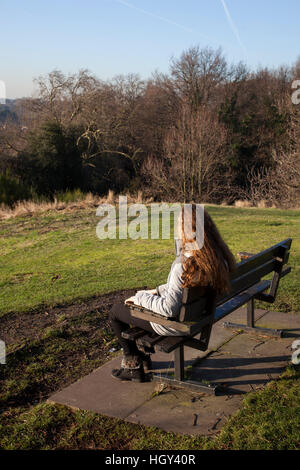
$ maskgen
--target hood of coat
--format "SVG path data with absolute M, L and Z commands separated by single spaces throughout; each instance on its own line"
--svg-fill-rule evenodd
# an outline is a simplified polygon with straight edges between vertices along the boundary
M 182 252 L 182 240 L 180 239 L 175 239 L 175 246 L 176 258 L 182 257 L 181 256 Z M 185 251 L 183 256 L 190 257 L 192 256 L 192 251 Z

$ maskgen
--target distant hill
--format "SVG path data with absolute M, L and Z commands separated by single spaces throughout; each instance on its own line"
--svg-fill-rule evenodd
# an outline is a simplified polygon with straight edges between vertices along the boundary
M 0 104 L 0 123 L 6 122 L 5 121 L 10 118 L 14 120 L 15 122 L 18 119 L 16 111 L 16 104 L 17 100 L 13 99 L 6 99 L 6 103 L 4 104 Z

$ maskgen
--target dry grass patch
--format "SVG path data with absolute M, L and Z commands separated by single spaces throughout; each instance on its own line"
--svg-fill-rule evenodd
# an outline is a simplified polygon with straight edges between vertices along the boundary
M 12 207 L 2 204 L 0 206 L 0 219 L 4 220 L 19 217 L 31 216 L 50 211 L 65 212 L 70 212 L 80 210 L 84 210 L 97 207 L 101 204 L 117 204 L 119 195 L 117 195 L 111 190 L 109 190 L 107 196 L 103 197 L 98 196 L 91 193 L 88 193 L 75 200 L 68 200 L 67 196 L 65 201 L 59 198 L 55 197 L 53 201 L 40 201 L 26 200 L 18 202 Z M 152 198 L 144 199 L 144 201 L 142 191 L 138 191 L 137 195 L 126 194 L 128 203 L 141 203 L 148 204 L 152 202 Z

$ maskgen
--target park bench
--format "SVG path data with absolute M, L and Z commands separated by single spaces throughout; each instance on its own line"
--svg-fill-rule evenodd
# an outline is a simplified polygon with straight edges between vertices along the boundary
M 210 288 L 202 287 L 184 288 L 183 293 L 182 304 L 178 318 L 174 319 L 164 317 L 138 305 L 127 304 L 131 311 L 131 316 L 156 323 L 182 331 L 183 335 L 168 337 L 155 334 L 152 335 L 141 328 L 133 327 L 122 333 L 123 337 L 135 341 L 140 344 L 167 353 L 174 352 L 174 375 L 153 374 L 153 380 L 171 385 L 187 388 L 193 390 L 210 392 L 215 394 L 221 387 L 217 384 L 210 384 L 184 379 L 184 347 L 186 346 L 203 351 L 207 350 L 213 324 L 219 321 L 243 305 L 247 303 L 247 320 L 246 325 L 225 322 L 223 326 L 269 335 L 282 336 L 282 330 L 263 328 L 255 326 L 254 313 L 254 300 L 256 299 L 270 303 L 275 301 L 280 279 L 291 271 L 290 266 L 285 266 L 288 261 L 292 239 L 287 239 L 257 254 L 240 253 L 241 261 L 237 264 L 237 268 L 231 275 L 231 286 L 229 294 L 216 296 Z M 272 279 L 268 280 L 262 278 L 273 273 Z

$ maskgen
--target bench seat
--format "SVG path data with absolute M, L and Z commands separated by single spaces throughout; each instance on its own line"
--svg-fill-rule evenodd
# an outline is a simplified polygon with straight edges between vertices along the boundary
M 289 257 L 289 251 L 293 240 L 287 239 L 257 254 L 242 253 L 242 261 L 237 264 L 237 268 L 231 275 L 230 293 L 220 296 L 215 295 L 211 288 L 202 286 L 183 289 L 182 305 L 177 320 L 159 315 L 141 306 L 127 303 L 133 318 L 137 318 L 172 328 L 180 332 L 183 336 L 162 336 L 144 331 L 140 328 L 131 328 L 121 334 L 124 338 L 134 340 L 141 345 L 151 347 L 167 353 L 174 351 L 174 360 L 175 372 L 174 377 L 163 377 L 154 373 L 154 380 L 186 387 L 194 390 L 198 388 L 201 392 L 205 391 L 216 393 L 221 387 L 195 383 L 184 379 L 184 345 L 203 351 L 207 350 L 213 324 L 219 321 L 242 306 L 247 304 L 247 325 L 232 324 L 227 322 L 223 326 L 245 329 L 249 331 L 278 336 L 282 336 L 282 331 L 256 327 L 254 319 L 254 300 L 256 299 L 270 303 L 275 301 L 280 279 L 288 274 L 292 270 L 287 264 Z M 269 274 L 273 274 L 272 279 L 261 279 Z M 200 338 L 195 338 L 198 334 Z
M 182 331 L 184 335 L 193 336 L 199 333 L 204 326 L 208 325 L 210 321 L 209 318 L 204 317 L 201 321 L 180 322 L 162 317 L 162 316 L 155 313 L 140 306 L 134 305 L 130 308 L 131 316 L 156 323 L 164 326 L 168 326 L 177 330 Z M 254 296 L 264 292 L 270 287 L 271 282 L 266 280 L 260 282 L 233 298 L 216 307 L 213 323 L 215 323 L 249 301 Z

